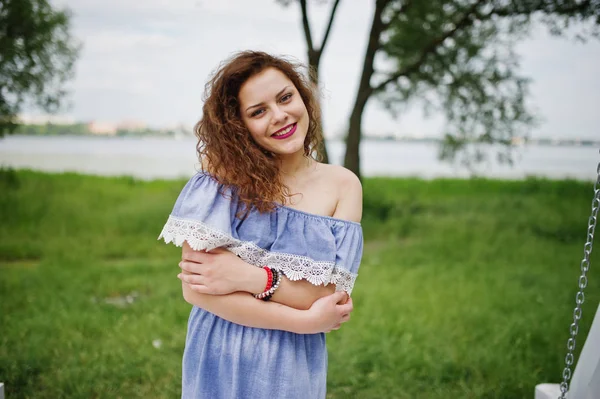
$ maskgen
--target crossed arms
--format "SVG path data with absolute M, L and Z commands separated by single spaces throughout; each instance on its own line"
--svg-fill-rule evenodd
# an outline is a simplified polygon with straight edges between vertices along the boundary
M 282 330 L 305 334 L 325 332 L 340 328 L 341 324 L 349 320 L 353 307 L 352 301 L 345 292 L 335 292 L 335 285 L 317 286 L 305 280 L 291 281 L 284 276 L 279 287 L 269 302 L 256 299 L 252 295 L 263 291 L 267 278 L 264 270 L 245 262 L 227 250 L 219 248 L 208 252 L 193 250 L 186 242 L 183 247 L 181 267 L 182 271 L 178 276 L 181 280 L 184 299 L 191 304 L 197 306 L 231 322 L 251 327 Z M 345 220 L 360 222 L 362 214 L 362 188 L 358 179 L 350 171 L 345 171 L 342 185 L 345 189 L 341 194 L 333 217 Z

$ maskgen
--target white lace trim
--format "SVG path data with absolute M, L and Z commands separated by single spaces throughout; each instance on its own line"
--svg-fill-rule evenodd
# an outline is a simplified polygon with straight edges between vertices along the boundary
M 184 219 L 170 216 L 158 238 L 164 240 L 166 244 L 172 242 L 177 246 L 182 246 L 185 240 L 195 250 L 213 249 L 219 247 L 224 247 L 245 261 L 256 266 L 266 265 L 284 273 L 286 277 L 293 281 L 304 279 L 315 285 L 334 283 L 337 291 L 345 291 L 351 293 L 357 275 L 337 266 L 332 262 L 315 261 L 308 257 L 284 253 L 271 252 L 261 248 L 252 242 L 238 240 L 211 227 L 199 221 Z

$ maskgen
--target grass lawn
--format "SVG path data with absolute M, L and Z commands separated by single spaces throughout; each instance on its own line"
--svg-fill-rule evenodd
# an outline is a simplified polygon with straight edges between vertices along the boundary
M 354 293 L 355 310 L 351 322 L 329 335 L 329 398 L 533 398 L 534 385 L 543 382 L 560 382 L 592 195 L 592 183 L 530 179 L 525 181 L 468 180 L 368 179 L 364 182 L 364 213 L 365 253 Z M 107 178 L 70 174 L 47 174 L 28 171 L 0 170 L 0 382 L 5 382 L 7 398 L 177 398 L 180 394 L 181 360 L 189 305 L 183 301 L 177 277 L 180 249 L 155 240 L 185 181 L 140 181 L 130 178 Z M 577 349 L 581 347 L 600 299 L 599 247 L 593 256 Z

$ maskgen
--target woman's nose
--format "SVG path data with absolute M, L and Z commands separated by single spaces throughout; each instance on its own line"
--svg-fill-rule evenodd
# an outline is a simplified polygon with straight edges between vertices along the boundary
M 282 108 L 277 106 L 278 107 L 274 107 L 273 111 L 273 121 L 274 123 L 278 123 L 286 120 L 287 118 L 287 114 Z

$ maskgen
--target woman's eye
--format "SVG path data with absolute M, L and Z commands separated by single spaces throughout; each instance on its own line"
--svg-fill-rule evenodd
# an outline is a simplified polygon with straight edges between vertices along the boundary
M 251 112 L 251 117 L 254 117 L 260 115 L 263 111 L 263 109 L 259 109 L 257 110 L 252 113 Z
M 292 96 L 292 95 L 293 94 L 289 93 L 285 95 L 281 98 L 280 102 L 285 102 L 289 100 Z

